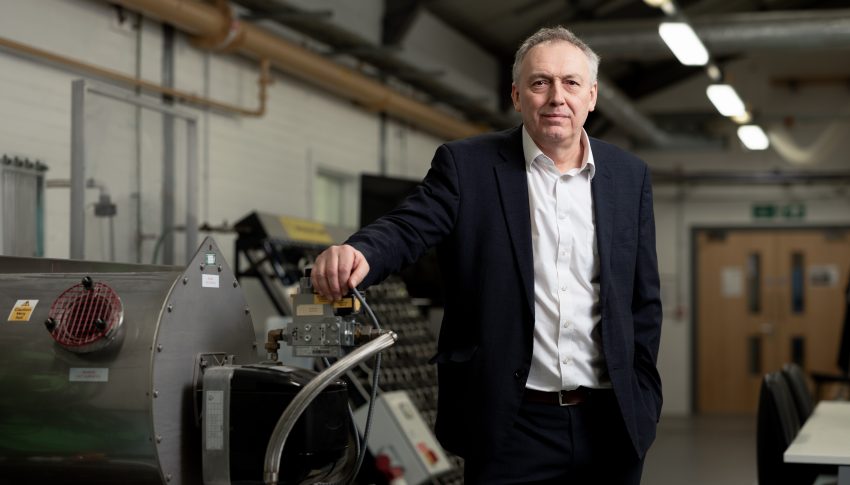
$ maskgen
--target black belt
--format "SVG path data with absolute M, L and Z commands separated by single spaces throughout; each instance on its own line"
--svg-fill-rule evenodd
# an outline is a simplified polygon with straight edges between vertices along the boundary
M 566 406 L 581 404 L 589 399 L 592 391 L 591 389 L 584 387 L 580 387 L 573 390 L 551 391 L 553 392 L 541 391 L 527 388 L 524 392 L 524 400 L 530 402 Z

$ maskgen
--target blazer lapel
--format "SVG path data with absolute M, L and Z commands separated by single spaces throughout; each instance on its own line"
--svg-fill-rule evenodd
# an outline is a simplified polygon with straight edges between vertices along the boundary
M 521 140 L 521 128 L 517 128 L 499 152 L 504 161 L 495 165 L 494 169 L 498 185 L 502 207 L 520 275 L 530 313 L 534 315 L 533 292 L 534 283 L 533 266 L 533 259 L 531 241 L 531 227 L 529 209 L 527 178 Z
M 602 155 L 602 151 L 592 148 L 596 165 L 596 172 L 591 184 L 591 190 L 594 210 L 598 253 L 600 260 L 600 278 L 603 283 L 609 280 L 608 276 L 610 272 L 611 250 L 613 238 L 614 214 L 614 202 L 615 194 L 614 179 L 611 173 L 609 165 Z M 607 292 L 602 287 L 603 295 Z

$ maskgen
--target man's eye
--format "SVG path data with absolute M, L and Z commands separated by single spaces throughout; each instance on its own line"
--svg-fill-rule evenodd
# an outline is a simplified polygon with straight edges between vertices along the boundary
M 532 86 L 542 86 L 547 84 L 548 83 L 544 80 L 537 80 L 532 83 Z

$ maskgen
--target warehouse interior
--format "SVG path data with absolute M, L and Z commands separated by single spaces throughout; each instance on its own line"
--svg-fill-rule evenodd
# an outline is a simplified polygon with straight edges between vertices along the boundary
M 339 242 L 398 203 L 427 172 L 436 149 L 445 142 L 517 126 L 522 120 L 511 104 L 511 67 L 518 44 L 541 26 L 564 25 L 600 54 L 597 106 L 584 125 L 588 135 L 618 145 L 646 161 L 652 172 L 663 321 L 658 366 L 665 396 L 657 441 L 646 459 L 643 484 L 758 484 L 756 434 L 762 376 L 792 362 L 804 370 L 816 400 L 847 399 L 850 329 L 845 322 L 850 293 L 850 5 L 844 0 L 472 0 L 464 2 L 433 0 L 0 0 L 0 218 L 0 257 L 90 261 L 99 272 L 149 275 L 150 291 L 177 291 L 182 272 L 211 254 L 223 279 L 231 275 L 242 296 L 227 297 L 253 329 L 253 349 L 233 351 L 266 357 L 267 333 L 293 315 L 288 296 L 318 248 Z M 403 382 L 436 378 L 427 364 L 440 323 L 440 289 L 430 254 L 418 266 L 372 290 L 377 316 L 402 337 L 395 345 L 419 359 L 396 370 L 388 356 L 383 390 L 404 389 Z M 12 321 L 24 287 L 42 290 L 20 274 L 77 273 L 84 267 L 66 263 L 22 265 L 0 258 L 0 297 L 9 316 L 3 334 L 11 347 L 21 326 Z M 658 26 L 669 21 L 689 25 L 707 50 L 707 60 L 686 66 L 663 41 Z M 707 93 L 717 85 L 731 86 L 740 98 L 740 112 L 722 115 Z M 199 463 L 172 477 L 162 467 L 138 483 L 202 483 Z M 28 372 L 9 352 L 0 352 L 0 384 L 28 389 L 14 372 Z M 427 480 L 389 483 L 462 483 L 459 460 L 448 460 L 453 470 L 426 471 Z M 433 423 L 434 392 L 424 387 L 409 391 L 426 423 Z M 0 484 L 20 483 L 18 474 L 3 476 L 4 461 L 23 448 L 0 448 Z M 850 481 L 850 458 L 828 473 Z M 313 368 L 316 358 L 293 354 L 292 365 Z M 0 407 L 8 417 L 22 405 L 3 396 Z M 114 462 L 110 483 L 128 483 Z M 0 416 L 0 437 L 13 430 L 13 422 Z M 762 135 L 752 146 L 742 132 L 752 128 Z M 33 440 L 31 456 L 51 456 Z M 46 317 L 51 294 L 45 290 L 40 310 Z M 368 399 L 370 371 L 359 394 Z M 74 480 L 51 475 L 47 466 L 43 480 Z M 39 337 L 49 339 L 38 321 Z

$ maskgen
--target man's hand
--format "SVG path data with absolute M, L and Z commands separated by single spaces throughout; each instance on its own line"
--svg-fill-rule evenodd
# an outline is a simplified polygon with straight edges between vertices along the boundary
M 311 274 L 312 285 L 316 292 L 323 296 L 332 300 L 340 300 L 350 288 L 354 288 L 365 278 L 369 271 L 369 265 L 362 253 L 350 245 L 330 246 L 318 256 L 313 266 Z

